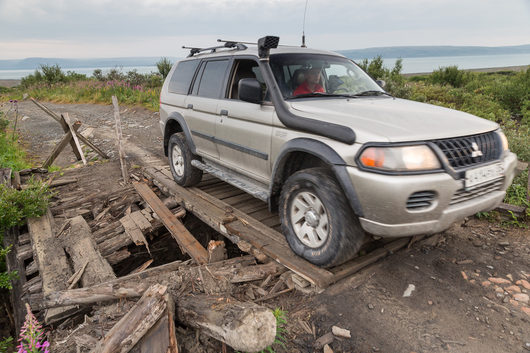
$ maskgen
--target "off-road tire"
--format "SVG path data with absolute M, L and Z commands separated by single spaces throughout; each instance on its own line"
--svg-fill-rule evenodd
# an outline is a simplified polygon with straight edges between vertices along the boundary
M 361 227 L 358 219 L 353 212 L 341 188 L 332 173 L 326 168 L 312 168 L 296 172 L 288 178 L 282 189 L 279 204 L 279 209 L 282 231 L 292 250 L 298 255 L 316 265 L 323 267 L 332 267 L 345 262 L 350 259 L 358 252 L 364 241 L 365 234 Z M 309 193 L 317 197 L 327 212 L 327 237 L 322 245 L 315 248 L 305 245 L 297 236 L 291 221 L 291 206 L 298 196 L 306 195 Z M 309 221 L 304 218 L 304 223 Z
M 191 160 L 199 158 L 192 153 L 186 140 L 184 132 L 180 132 L 171 135 L 168 145 L 168 156 L 170 167 L 173 177 L 177 184 L 188 187 L 198 184 L 201 181 L 203 172 L 199 169 L 191 165 Z M 175 147 L 181 150 L 180 157 L 175 154 Z M 178 166 L 175 165 L 174 158 L 179 159 Z

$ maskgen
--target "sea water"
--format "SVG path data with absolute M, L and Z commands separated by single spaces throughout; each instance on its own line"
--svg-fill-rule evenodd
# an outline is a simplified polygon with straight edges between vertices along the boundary
M 448 56 L 428 57 L 402 58 L 402 64 L 403 66 L 402 73 L 429 73 L 441 67 L 456 66 L 460 69 L 472 69 L 493 68 L 515 66 L 530 65 L 530 53 L 526 54 L 506 54 L 483 56 L 484 55 L 472 56 Z M 89 76 L 93 74 L 94 70 L 99 69 L 105 73 L 113 69 L 118 69 L 125 73 L 136 69 L 138 73 L 144 73 L 157 72 L 157 66 L 151 66 L 102 67 L 80 68 L 63 68 L 63 72 L 72 71 Z M 19 79 L 33 73 L 34 70 L 0 70 L 0 79 Z M 398 58 L 384 58 L 384 65 L 389 68 L 393 67 Z M 356 62 L 360 62 L 364 58 L 353 58 Z

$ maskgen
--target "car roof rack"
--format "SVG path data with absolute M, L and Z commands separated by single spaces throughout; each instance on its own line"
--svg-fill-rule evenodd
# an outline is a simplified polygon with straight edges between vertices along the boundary
M 189 53 L 188 57 L 191 57 L 202 52 L 209 51 L 211 52 L 209 53 L 215 53 L 219 49 L 226 48 L 238 50 L 243 50 L 247 49 L 247 46 L 241 42 L 227 41 L 218 40 L 218 42 L 224 42 L 224 45 L 217 46 L 204 48 L 192 47 L 182 46 L 183 49 L 190 49 L 190 53 Z

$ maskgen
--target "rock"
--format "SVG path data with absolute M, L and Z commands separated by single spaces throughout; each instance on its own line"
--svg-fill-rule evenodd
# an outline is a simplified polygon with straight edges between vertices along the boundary
M 513 281 L 513 276 L 511 274 L 507 274 L 506 276 L 512 283 Z
M 519 286 L 515 285 L 511 285 L 511 286 L 505 288 L 506 291 L 512 294 L 515 293 L 521 293 L 521 288 Z
M 404 292 L 403 297 L 410 297 L 412 293 L 415 289 L 415 285 L 413 284 L 409 284 L 405 291 Z
M 486 267 L 491 270 L 495 269 L 494 268 L 493 266 L 489 265 L 486 266 Z
M 522 309 L 521 310 L 525 313 L 530 316 L 530 308 L 525 306 L 524 306 L 520 308 Z
M 521 293 L 517 293 L 513 295 L 513 297 L 516 301 L 521 302 L 525 304 L 528 304 L 530 300 L 529 295 L 527 294 Z
M 508 297 L 504 297 L 503 302 L 504 303 L 508 303 L 510 299 Z
M 334 339 L 334 336 L 332 332 L 327 332 L 327 333 L 320 337 L 315 341 L 314 346 L 317 349 L 319 349 L 326 345 L 328 345 L 332 343 Z
M 500 293 L 504 293 L 504 290 L 500 287 L 496 286 L 495 288 L 495 292 Z
M 517 307 L 519 304 L 518 302 L 512 299 L 509 299 L 509 303 L 512 305 Z
M 516 284 L 521 286 L 528 290 L 530 290 L 530 282 L 527 282 L 529 281 L 522 279 L 524 280 L 518 280 L 516 283 Z
M 489 287 L 491 284 L 491 282 L 486 280 L 487 281 L 484 281 L 480 284 L 484 287 Z
M 338 337 L 348 338 L 352 338 L 351 337 L 350 331 L 336 326 L 332 326 L 332 334 Z
M 369 302 L 368 307 L 371 311 L 372 310 L 374 309 L 374 305 L 370 303 Z
M 463 271 L 461 271 L 461 276 L 462 274 L 463 279 L 467 281 L 468 279 L 468 278 L 467 274 Z
M 489 280 L 489 281 L 496 284 L 511 284 L 511 281 L 508 280 L 503 278 L 497 277 L 491 277 L 487 279 Z
M 428 303 L 429 305 L 433 305 L 433 301 L 429 300 Z
M 334 353 L 330 346 L 327 343 L 325 346 L 324 344 L 323 351 L 325 353 Z
M 456 264 L 461 265 L 468 264 L 472 264 L 473 262 L 473 260 L 469 259 L 464 260 L 456 261 Z
M 498 242 L 498 245 L 505 247 L 503 246 L 509 246 L 510 244 L 509 242 L 505 241 L 502 241 Z

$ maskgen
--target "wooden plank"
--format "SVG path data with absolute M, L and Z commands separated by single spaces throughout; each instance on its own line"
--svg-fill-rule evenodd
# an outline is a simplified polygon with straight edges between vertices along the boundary
M 141 230 L 138 226 L 132 219 L 130 215 L 126 215 L 120 219 L 120 222 L 123 226 L 125 232 L 131 239 L 136 245 L 145 245 L 150 254 L 148 243 Z
M 148 220 L 144 215 L 141 210 L 140 211 L 136 211 L 131 213 L 130 216 L 131 220 L 136 224 L 141 231 L 145 231 L 151 228 L 151 224 Z
M 137 182 L 132 184 L 140 195 L 160 218 L 160 219 L 172 235 L 182 249 L 192 257 L 197 264 L 204 264 L 208 262 L 208 254 L 206 250 L 187 230 L 184 226 L 178 219 L 163 203 L 149 187 L 147 184 Z
M 68 127 L 70 131 L 76 147 L 80 154 L 83 164 L 84 165 L 88 164 L 87 163 L 82 149 L 77 136 L 76 130 L 74 130 L 69 117 L 68 113 L 63 114 L 65 115 L 61 115 Z
M 72 132 L 68 130 L 59 143 L 55 146 L 53 150 L 45 161 L 42 166 L 42 168 L 47 168 L 52 165 L 52 164 L 60 153 L 65 147 L 68 143 L 73 143 L 75 148 L 75 143 L 72 139 Z M 81 124 L 78 120 L 72 126 L 72 130 L 76 131 L 80 128 Z
M 243 193 L 243 194 L 236 196 L 231 197 L 223 199 L 224 202 L 232 206 L 240 202 L 248 202 L 256 198 L 253 197 L 253 196 L 247 193 Z
M 333 282 L 333 274 L 310 263 L 294 254 L 288 246 L 283 235 L 257 221 L 240 210 L 235 208 L 197 188 L 183 188 L 177 185 L 164 169 L 147 168 L 146 173 L 153 178 L 155 183 L 164 190 L 173 195 L 190 211 L 202 220 L 229 238 L 235 236 L 248 242 L 274 260 L 293 271 L 317 286 L 323 288 Z M 226 210 L 232 208 L 232 213 L 238 220 L 224 224 L 227 217 Z M 262 208 L 263 202 L 257 200 Z
M 92 234 L 88 225 L 82 216 L 78 216 L 70 219 L 70 234 L 76 236 L 71 236 L 63 240 L 67 251 L 73 264 L 74 271 L 78 271 L 88 264 L 81 278 L 81 283 L 83 287 L 91 286 L 99 283 L 108 281 L 116 278 L 116 277 L 109 263 L 103 258 L 101 254 L 96 248 L 96 244 L 92 237 Z
M 24 265 L 23 261 L 17 259 L 16 247 L 18 232 L 18 228 L 13 228 L 4 232 L 3 237 L 3 242 L 2 244 L 4 248 L 13 247 L 11 251 L 7 253 L 6 258 L 7 272 L 12 272 L 16 271 L 19 275 L 17 279 L 11 281 L 12 288 L 9 292 L 11 302 L 13 306 L 13 314 L 16 328 L 14 328 L 18 333 L 24 322 L 25 314 L 24 306 L 21 299 L 24 290 L 23 287 L 26 283 L 26 276 L 23 275 L 24 271 Z
M 33 98 L 29 99 L 44 111 L 55 120 L 60 123 L 65 133 L 67 133 L 69 129 L 68 128 L 60 117 L 41 103 L 40 103 Z M 76 134 L 79 140 L 91 148 L 103 158 L 108 159 L 108 156 L 100 149 L 96 146 L 89 140 L 80 133 L 76 131 Z M 79 153 L 75 147 L 75 145 L 73 140 L 70 142 L 75 155 L 79 161 L 82 157 L 77 153 Z
M 244 191 L 234 187 L 230 189 L 223 192 L 221 191 L 210 193 L 211 195 L 216 197 L 217 198 L 222 200 L 227 198 L 243 194 L 244 193 L 246 193 Z
M 120 118 L 118 102 L 116 96 L 112 96 L 112 101 L 114 108 L 115 128 L 116 134 L 117 144 L 122 175 L 123 180 L 125 183 L 129 183 L 129 178 L 125 161 L 125 157 L 123 149 L 122 136 L 121 118 Z
M 65 252 L 60 239 L 56 238 L 52 230 L 52 218 L 50 210 L 44 216 L 37 218 L 29 218 L 27 221 L 33 249 L 34 258 L 38 265 L 40 277 L 42 278 L 42 290 L 45 295 L 68 288 L 67 282 L 73 273 L 68 262 Z M 45 323 L 51 323 L 64 317 L 76 309 L 72 307 L 66 307 L 64 308 L 57 308 L 48 310 L 45 315 Z
M 99 341 L 92 353 L 125 353 L 130 351 L 139 341 L 156 323 L 166 313 L 167 316 L 168 301 L 171 300 L 167 291 L 167 286 L 156 284 L 148 289 L 141 298 L 125 316 L 119 320 L 117 324 L 109 331 L 101 341 Z M 163 350 L 157 352 L 166 352 L 168 347 L 167 344 Z

